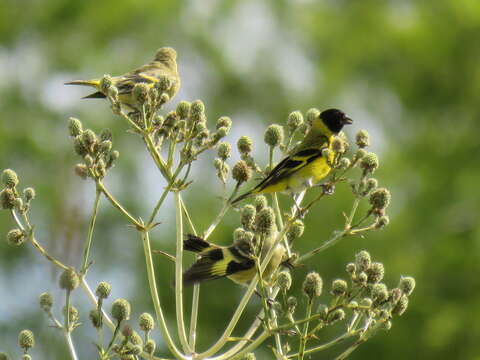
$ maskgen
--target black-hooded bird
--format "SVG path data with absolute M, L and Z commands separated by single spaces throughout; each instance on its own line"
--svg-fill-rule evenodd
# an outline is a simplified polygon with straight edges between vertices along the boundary
M 177 53 L 173 48 L 167 47 L 163 47 L 157 50 L 153 61 L 125 74 L 112 77 L 112 83 L 118 90 L 118 96 L 120 103 L 128 107 L 133 110 L 137 110 L 137 102 L 132 92 L 135 85 L 139 83 L 146 83 L 150 88 L 154 86 L 164 75 L 171 81 L 171 86 L 167 92 L 170 99 L 174 97 L 181 85 L 176 63 Z M 66 83 L 66 85 L 79 85 L 94 87 L 97 91 L 84 97 L 88 99 L 95 98 L 105 98 L 109 95 L 102 92 L 101 85 L 101 78 L 87 80 L 76 80 Z
M 342 130 L 343 126 L 352 123 L 352 119 L 346 115 L 343 111 L 336 109 L 329 109 L 320 113 L 318 117 L 313 120 L 311 127 L 302 142 L 291 151 L 289 155 L 276 165 L 272 171 L 257 185 L 251 190 L 233 200 L 232 205 L 248 197 L 259 194 L 279 192 L 294 193 L 300 192 L 318 183 L 328 175 L 331 170 L 330 164 L 335 156 L 334 152 L 331 148 L 333 138 Z M 327 148 L 331 150 L 330 154 L 331 158 L 327 160 L 322 154 L 323 150 Z

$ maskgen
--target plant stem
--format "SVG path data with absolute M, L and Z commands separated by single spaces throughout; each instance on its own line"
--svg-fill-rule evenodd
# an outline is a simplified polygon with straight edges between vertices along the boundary
M 241 351 L 233 357 L 228 359 L 234 360 L 239 359 L 244 355 L 259 347 L 270 335 L 271 334 L 267 331 L 263 331 L 258 337 Z M 213 358 L 210 360 L 221 360 L 218 358 Z M 224 358 L 222 359 L 226 359 L 228 358 Z
M 349 338 L 357 335 L 357 332 L 346 332 L 340 336 L 324 344 L 305 350 L 304 354 L 306 355 L 325 350 Z M 294 353 L 296 354 L 289 355 L 288 358 L 293 358 L 297 357 L 300 353 Z
M 64 328 L 64 333 L 67 344 L 70 354 L 72 360 L 76 360 L 78 359 L 74 345 L 71 337 L 71 333 L 65 329 Z
M 306 321 L 304 325 L 303 334 L 300 339 L 298 358 L 299 360 L 303 360 L 305 353 L 305 348 L 308 340 L 307 335 L 308 337 L 308 330 L 310 321 Z M 307 319 L 311 317 L 312 308 L 313 304 L 313 298 L 309 300 L 307 304 L 305 318 L 308 318 Z
M 337 360 L 343 360 L 345 359 L 364 342 L 366 341 L 362 339 L 360 339 L 355 342 L 348 348 L 338 356 L 334 359 Z
M 230 205 L 231 200 L 235 197 L 239 189 L 241 183 L 237 183 L 232 193 L 228 199 L 225 202 L 220 212 L 217 216 L 204 234 L 203 238 L 206 240 L 211 234 L 215 229 L 221 221 L 230 207 L 231 203 Z
M 82 264 L 80 272 L 81 274 L 85 274 L 87 270 L 88 266 L 88 259 L 91 246 L 93 237 L 93 233 L 96 220 L 100 197 L 102 191 L 97 188 L 93 208 L 93 210 L 89 226 L 87 238 L 85 245 Z

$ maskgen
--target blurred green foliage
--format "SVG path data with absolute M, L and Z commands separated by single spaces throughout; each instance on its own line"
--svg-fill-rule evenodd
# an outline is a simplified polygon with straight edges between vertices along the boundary
M 125 124 L 111 114 L 105 102 L 80 100 L 83 91 L 62 86 L 67 79 L 92 77 L 106 73 L 117 74 L 148 61 L 158 47 L 168 45 L 177 48 L 183 88 L 175 100 L 202 98 L 212 120 L 221 115 L 233 116 L 236 137 L 272 122 L 284 122 L 290 110 L 337 106 L 346 110 L 355 121 L 353 132 L 364 127 L 372 134 L 374 150 L 379 152 L 382 165 L 376 176 L 392 191 L 391 226 L 364 239 L 348 239 L 309 262 L 294 275 L 298 287 L 306 270 L 317 269 L 327 283 L 344 271 L 344 266 L 359 249 L 366 248 L 387 267 L 387 283 L 395 285 L 400 273 L 415 276 L 418 285 L 405 316 L 394 322 L 391 332 L 377 336 L 355 352 L 351 358 L 426 359 L 474 359 L 478 354 L 477 340 L 480 335 L 480 282 L 476 275 L 480 261 L 480 190 L 479 143 L 480 43 L 480 3 L 476 0 L 398 1 L 363 0 L 357 1 L 272 0 L 268 1 L 127 1 L 5 0 L 0 3 L 0 168 L 12 167 L 19 172 L 23 186 L 35 186 L 38 196 L 32 212 L 40 241 L 66 262 L 78 266 L 94 189 L 73 175 L 74 156 L 66 131 L 67 116 L 77 116 L 92 129 L 111 128 L 122 157 L 107 183 L 132 212 L 145 216 L 164 185 L 146 157 L 138 140 L 125 132 Z M 30 327 L 37 335 L 36 352 L 44 354 L 42 358 L 66 358 L 66 349 L 35 305 L 41 291 L 53 290 L 60 309 L 56 280 L 58 274 L 31 248 L 10 248 L 4 240 L 0 244 L 0 347 L 13 353 L 18 330 Z M 113 282 L 113 297 L 131 298 L 135 315 L 151 310 L 141 247 L 134 231 L 129 231 L 122 218 L 104 203 L 100 212 L 93 250 L 94 265 L 88 277 L 93 281 L 107 280 Z M 225 279 L 202 286 L 199 343 L 205 348 L 221 332 L 243 290 Z M 309 218 L 319 218 L 318 226 L 308 225 L 299 249 L 310 249 L 343 222 L 341 212 L 349 208 L 348 190 L 338 187 L 336 195 L 315 208 Z M 220 184 L 213 177 L 193 169 L 198 179 L 186 195 L 197 227 L 203 230 L 215 215 L 205 208 L 219 209 Z M 88 303 L 81 293 L 76 294 L 84 324 L 74 335 L 74 341 L 82 346 L 83 355 L 93 354 L 94 333 L 87 321 Z M 158 274 L 164 303 L 173 325 L 173 291 L 169 288 L 174 269 L 166 259 L 158 258 Z M 158 217 L 162 224 L 154 233 L 154 247 L 171 252 L 174 248 L 172 214 L 164 212 Z M 212 239 L 226 244 L 239 218 L 232 212 Z M 13 225 L 4 212 L 0 214 L 0 230 L 5 234 Z M 256 143 L 257 160 L 267 162 L 266 146 Z M 250 308 L 244 327 L 261 305 L 255 302 Z M 338 349 L 321 358 L 330 358 Z

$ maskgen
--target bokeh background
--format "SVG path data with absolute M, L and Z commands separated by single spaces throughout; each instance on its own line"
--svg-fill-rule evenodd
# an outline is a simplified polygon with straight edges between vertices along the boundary
M 77 160 L 66 131 L 67 117 L 76 116 L 96 132 L 108 126 L 113 132 L 122 157 L 105 182 L 131 211 L 145 218 L 165 185 L 137 138 L 127 133 L 125 123 L 111 114 L 106 102 L 80 100 L 87 90 L 62 86 L 66 80 L 120 73 L 149 61 L 157 47 L 168 45 L 177 48 L 183 88 L 174 101 L 203 99 L 211 125 L 221 114 L 233 117 L 234 129 L 227 139 L 234 142 L 239 135 L 248 134 L 256 140 L 255 155 L 260 163 L 268 161 L 262 136 L 265 125 L 274 122 L 283 123 L 290 111 L 339 106 L 356 121 L 346 132 L 351 136 L 362 127 L 372 134 L 372 150 L 378 153 L 382 164 L 375 177 L 392 191 L 391 224 L 382 232 L 345 240 L 309 262 L 294 274 L 298 287 L 306 271 L 317 269 L 326 283 L 344 274 L 344 267 L 359 249 L 369 249 L 375 259 L 385 263 L 387 284 L 395 286 L 401 274 L 415 276 L 418 285 L 405 316 L 394 321 L 391 332 L 379 334 L 352 354 L 352 359 L 480 359 L 478 340 L 480 336 L 480 225 L 479 108 L 480 80 L 480 3 L 476 0 L 400 1 L 363 0 L 180 1 L 2 0 L 0 6 L 0 168 L 15 168 L 21 177 L 21 186 L 34 186 L 38 194 L 31 214 L 40 242 L 65 262 L 78 267 L 94 193 L 93 185 L 74 176 L 72 169 Z M 16 341 L 19 330 L 30 327 L 37 334 L 36 359 L 68 358 L 60 333 L 49 327 L 37 304 L 37 295 L 46 290 L 55 295 L 57 314 L 62 300 L 57 285 L 58 272 L 29 246 L 11 248 L 3 240 L 0 244 L 0 349 L 19 356 Z M 141 243 L 122 217 L 102 202 L 93 248 L 94 265 L 87 276 L 93 287 L 100 279 L 113 283 L 112 298 L 124 297 L 132 301 L 134 315 L 153 310 L 147 289 Z M 224 279 L 202 287 L 199 342 L 203 349 L 221 332 L 243 290 Z M 204 230 L 220 207 L 222 190 L 211 165 L 212 152 L 193 168 L 194 183 L 185 195 L 197 227 Z M 311 249 L 342 223 L 342 214 L 352 201 L 347 188 L 339 186 L 336 195 L 312 210 L 299 249 Z M 79 307 L 84 325 L 73 334 L 82 358 L 94 358 L 95 333 L 88 322 L 89 303 L 81 291 L 76 291 L 74 303 Z M 174 220 L 171 200 L 157 218 L 163 223 L 152 234 L 155 249 L 174 251 Z M 169 285 L 173 275 L 173 265 L 161 256 L 156 259 L 158 279 L 170 324 L 174 324 L 173 292 Z M 227 244 L 239 217 L 231 212 L 212 239 Z M 14 225 L 5 211 L 0 214 L 0 233 L 5 234 Z M 253 300 L 241 327 L 245 328 L 260 305 Z M 342 344 L 331 352 L 314 355 L 311 359 L 329 359 L 342 350 Z M 262 359 L 272 358 L 268 350 L 257 354 Z

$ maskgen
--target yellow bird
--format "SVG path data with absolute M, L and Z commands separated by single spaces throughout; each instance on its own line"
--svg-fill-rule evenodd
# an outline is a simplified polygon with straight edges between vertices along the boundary
M 120 103 L 134 110 L 137 110 L 136 101 L 132 93 L 134 86 L 139 83 L 146 83 L 149 87 L 153 87 L 164 75 L 171 81 L 172 85 L 167 92 L 170 98 L 173 98 L 180 88 L 180 78 L 178 73 L 176 60 L 177 54 L 173 48 L 167 47 L 163 47 L 157 50 L 153 61 L 134 70 L 119 76 L 112 77 L 112 82 L 117 88 Z M 97 91 L 83 98 L 106 98 L 107 94 L 103 93 L 100 85 L 101 78 L 89 80 L 77 80 L 65 83 L 68 85 L 81 85 L 94 87 Z
M 251 256 L 251 249 L 244 243 L 235 243 L 228 247 L 219 246 L 208 242 L 197 236 L 189 234 L 184 242 L 184 250 L 198 253 L 200 257 L 183 275 L 183 281 L 186 286 L 196 283 L 226 277 L 239 284 L 246 285 L 254 278 L 257 272 L 255 266 L 255 262 Z M 264 271 L 262 277 L 266 279 L 277 269 L 284 260 L 286 252 L 282 244 L 278 244 L 275 249 L 271 259 Z M 273 244 L 276 236 L 269 236 L 264 238 L 261 250 L 260 261 L 264 258 Z
M 294 193 L 300 192 L 319 182 L 327 176 L 331 170 L 329 163 L 333 161 L 334 153 L 331 147 L 333 138 L 341 131 L 344 125 L 352 123 L 352 119 L 347 116 L 343 111 L 336 109 L 329 109 L 320 113 L 318 117 L 313 120 L 312 125 L 309 131 L 302 142 L 290 152 L 290 154 L 274 167 L 267 177 L 263 180 L 251 190 L 233 200 L 232 205 L 250 196 L 259 194 L 279 192 Z M 328 148 L 331 150 L 331 157 L 328 162 L 322 154 L 323 150 Z

